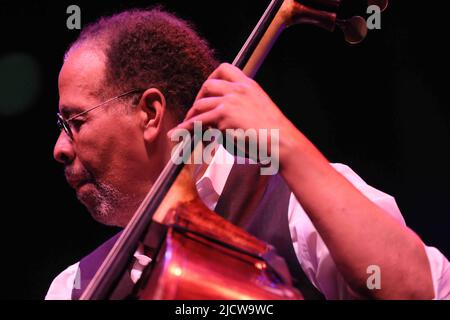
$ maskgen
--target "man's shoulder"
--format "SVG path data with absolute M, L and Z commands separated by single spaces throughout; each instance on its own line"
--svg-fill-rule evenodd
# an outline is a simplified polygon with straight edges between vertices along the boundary
M 87 284 L 94 275 L 98 268 L 104 260 L 111 249 L 119 237 L 121 232 L 118 233 L 103 243 L 90 253 L 83 258 L 78 262 L 70 266 L 63 271 L 55 278 L 51 284 L 45 299 L 48 300 L 67 300 L 72 299 L 72 294 L 74 290 L 77 291 L 84 289 Z M 83 272 L 80 271 L 81 268 Z
M 70 300 L 72 295 L 72 291 L 76 280 L 76 276 L 78 272 L 79 262 L 78 262 L 68 267 L 57 276 L 52 282 L 46 295 L 45 300 Z

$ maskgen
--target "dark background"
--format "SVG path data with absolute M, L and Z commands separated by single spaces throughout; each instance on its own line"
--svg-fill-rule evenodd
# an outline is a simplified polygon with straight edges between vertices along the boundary
M 450 256 L 450 243 L 447 231 L 450 226 L 450 171 L 449 167 L 450 119 L 448 91 L 449 51 L 444 43 L 448 38 L 446 24 L 447 11 L 429 1 L 395 1 L 382 16 L 382 29 L 371 31 L 363 44 L 356 46 L 346 45 L 339 31 L 332 34 L 310 26 L 296 26 L 282 34 L 256 78 L 290 119 L 308 136 L 331 161 L 348 164 L 368 183 L 394 196 L 409 226 L 418 233 L 427 244 L 438 247 L 446 256 Z M 1 247 L 1 299 L 42 299 L 55 276 L 117 231 L 96 223 L 78 202 L 73 191 L 65 181 L 61 166 L 53 160 L 52 149 L 58 134 L 55 115 L 58 101 L 57 78 L 65 49 L 78 35 L 79 31 L 66 29 L 66 8 L 73 3 L 81 7 L 82 26 L 105 14 L 110 14 L 129 7 L 151 5 L 155 1 L 0 1 L 0 117 L 2 205 L 0 241 Z M 160 1 L 166 8 L 195 23 L 199 31 L 217 50 L 217 57 L 224 61 L 232 61 L 269 1 L 180 1 Z M 347 1 L 341 13 L 346 14 L 359 10 L 366 18 L 364 1 Z

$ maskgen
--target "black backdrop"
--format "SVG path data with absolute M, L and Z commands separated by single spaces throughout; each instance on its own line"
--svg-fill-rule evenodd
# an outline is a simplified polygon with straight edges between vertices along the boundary
M 446 231 L 450 226 L 450 171 L 449 167 L 450 119 L 447 83 L 449 49 L 445 48 L 447 12 L 428 1 L 424 6 L 415 1 L 395 1 L 382 16 L 382 29 L 370 32 L 364 44 L 355 47 L 344 43 L 339 32 L 331 34 L 309 26 L 300 26 L 287 30 L 280 38 L 256 78 L 291 120 L 308 136 L 331 161 L 348 164 L 370 184 L 394 196 L 409 226 L 419 234 L 427 244 L 436 246 L 449 257 L 450 245 Z M 0 1 L 0 123 L 2 186 L 1 243 L 1 297 L 7 299 L 43 299 L 51 281 L 62 269 L 77 260 L 118 230 L 100 225 L 92 220 L 65 181 L 61 166 L 52 159 L 52 148 L 58 134 L 55 123 L 58 97 L 57 78 L 65 49 L 80 31 L 66 29 L 66 8 L 73 3 L 80 6 L 83 25 L 104 14 L 110 14 L 129 7 L 152 5 L 154 1 L 110 1 L 44 1 L 38 2 Z M 264 9 L 267 1 L 160 1 L 166 8 L 195 23 L 199 31 L 217 50 L 217 55 L 223 62 L 232 60 Z M 362 9 L 364 1 L 347 1 Z

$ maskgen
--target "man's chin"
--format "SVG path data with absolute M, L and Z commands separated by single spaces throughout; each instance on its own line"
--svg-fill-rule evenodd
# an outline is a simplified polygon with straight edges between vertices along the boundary
M 77 188 L 76 193 L 79 200 L 87 209 L 91 215 L 96 221 L 106 225 L 114 226 L 117 224 L 113 221 L 114 213 L 113 206 L 109 202 L 100 192 L 93 183 L 87 183 Z
M 86 206 L 93 219 L 98 222 L 105 225 L 110 226 L 120 226 L 119 224 L 114 217 L 115 217 L 114 213 L 109 210 L 105 210 L 104 208 L 98 206 L 92 207 L 93 206 L 90 207 Z
M 134 212 L 141 202 L 125 196 L 116 189 L 105 184 L 93 183 L 85 183 L 76 189 L 77 197 L 80 201 L 88 210 L 96 221 L 106 225 L 112 226 L 125 227 Z

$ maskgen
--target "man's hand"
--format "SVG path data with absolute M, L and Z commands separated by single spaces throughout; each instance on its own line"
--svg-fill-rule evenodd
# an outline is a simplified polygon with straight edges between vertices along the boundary
M 276 105 L 261 87 L 252 79 L 248 77 L 239 69 L 231 64 L 223 63 L 210 75 L 201 88 L 192 107 L 187 114 L 183 122 L 168 132 L 169 138 L 175 130 L 180 129 L 193 130 L 195 122 L 201 122 L 203 127 L 212 127 L 223 131 L 230 129 L 254 130 L 259 135 L 261 129 L 266 130 L 268 140 L 264 142 L 264 147 L 268 145 L 270 154 L 271 139 L 270 130 L 277 129 L 281 141 L 286 143 L 277 144 L 277 153 L 280 157 L 279 162 L 283 156 L 283 152 L 288 152 L 286 147 L 289 140 L 298 130 L 282 113 Z M 237 134 L 233 137 L 238 140 L 243 138 Z M 257 146 L 261 148 L 261 144 Z
M 183 122 L 175 128 L 192 129 L 194 121 L 201 121 L 204 126 L 210 126 L 221 130 L 239 128 L 243 129 L 276 128 L 280 128 L 290 124 L 289 120 L 284 116 L 270 98 L 256 82 L 247 76 L 239 69 L 231 64 L 223 63 L 210 75 L 201 88 L 197 96 L 193 105 L 187 114 Z

